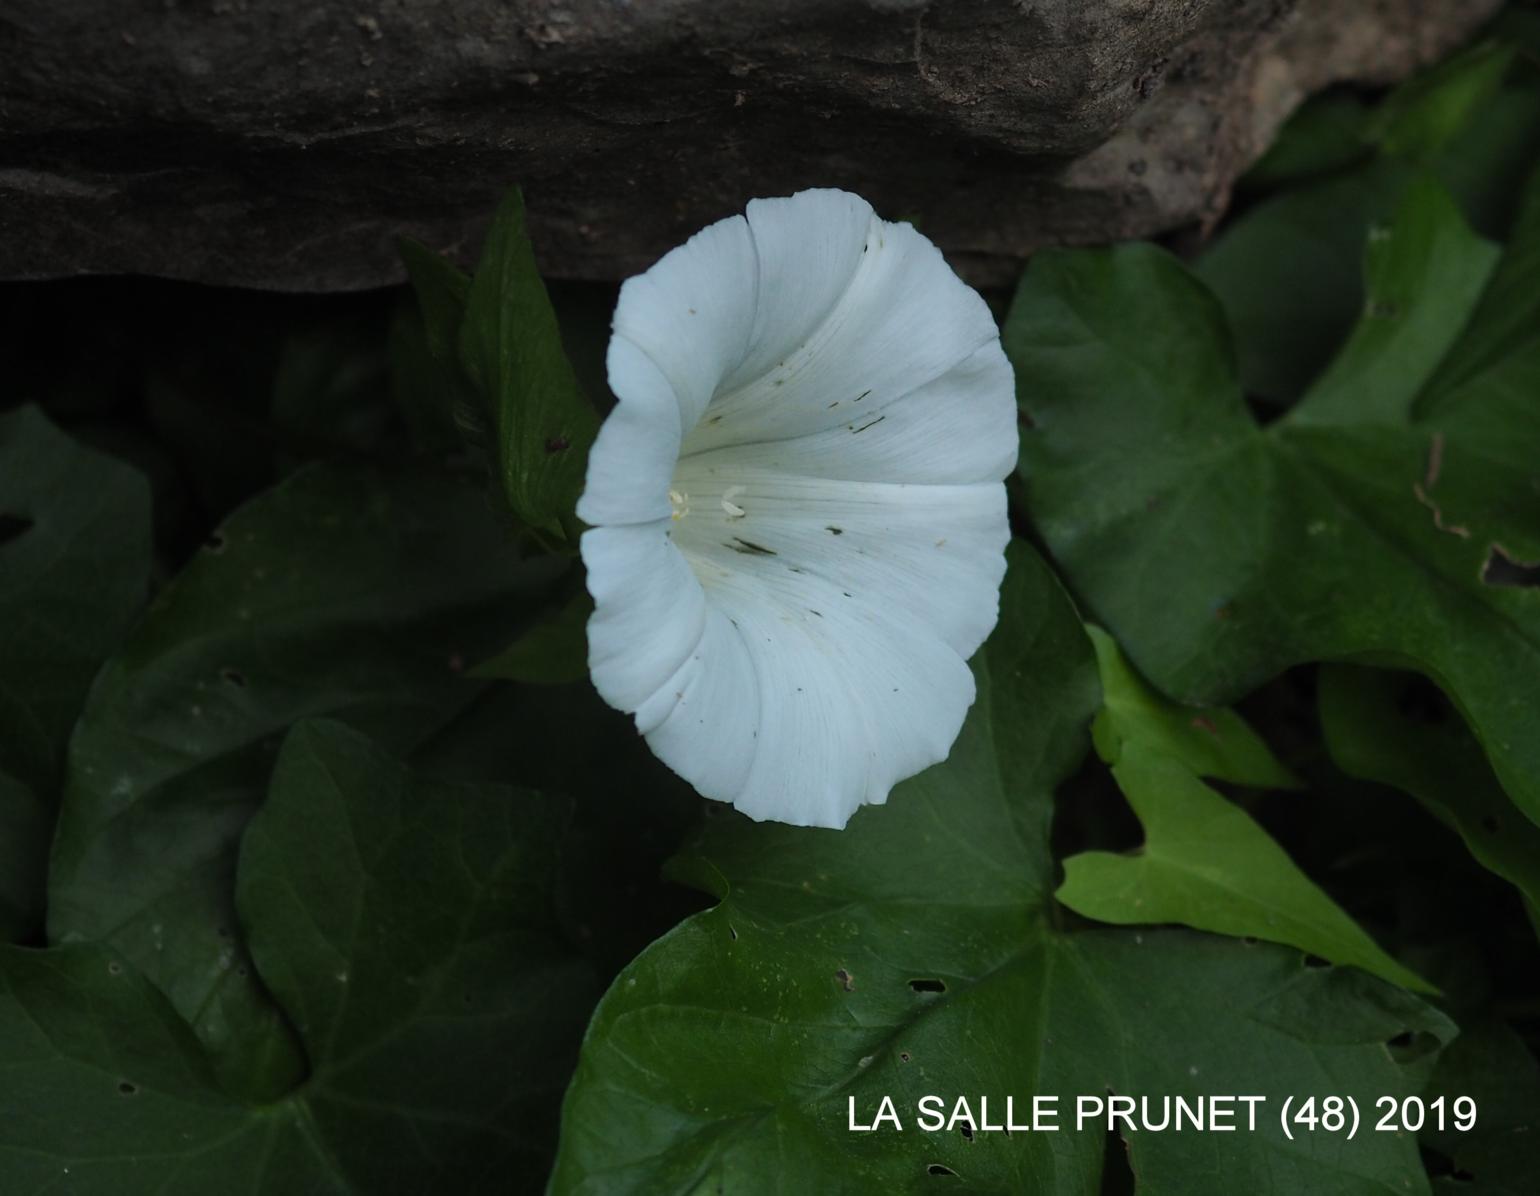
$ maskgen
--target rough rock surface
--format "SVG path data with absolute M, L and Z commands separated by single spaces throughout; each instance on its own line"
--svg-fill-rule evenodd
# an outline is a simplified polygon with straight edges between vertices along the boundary
M 977 281 L 1001 281 L 1034 246 L 1141 235 L 1216 218 L 1237 175 L 1302 97 L 1334 81 L 1386 84 L 1445 51 L 1499 7 L 1495 0 L 616 0 L 6 0 L 0 3 L 0 277 L 29 278 L 88 272 L 140 272 L 225 284 L 308 290 L 361 289 L 401 278 L 392 240 L 404 232 L 465 259 L 504 186 L 523 183 L 541 261 L 552 275 L 615 279 L 642 268 L 689 232 L 761 195 L 834 184 L 862 192 L 889 218 L 912 217 Z

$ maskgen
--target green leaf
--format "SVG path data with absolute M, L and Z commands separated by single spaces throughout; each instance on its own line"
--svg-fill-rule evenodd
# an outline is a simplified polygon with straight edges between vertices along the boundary
M 434 358 L 444 361 L 457 360 L 460 332 L 471 290 L 471 280 L 443 257 L 416 241 L 404 239 L 397 245 L 414 291 L 422 318 L 427 347 Z
M 1526 40 L 1508 14 L 1493 28 L 1494 38 L 1408 80 L 1370 112 L 1352 97 L 1329 92 L 1305 104 L 1244 181 L 1253 188 L 1282 188 L 1231 219 L 1196 265 L 1199 274 L 1221 299 L 1234 327 L 1242 383 L 1247 393 L 1271 402 L 1291 402 L 1307 387 L 1349 333 L 1365 301 L 1356 265 L 1372 227 L 1388 219 L 1408 185 L 1426 172 L 1452 191 L 1467 219 L 1488 236 L 1504 236 L 1513 214 L 1513 201 L 1533 165 L 1540 124 L 1540 72 L 1512 67 Z
M 1540 169 L 1529 174 L 1507 248 L 1458 343 L 1443 361 L 1427 388 L 1430 395 L 1448 394 L 1518 352 L 1540 335 L 1540 202 Z
M 393 314 L 388 337 L 389 391 L 412 445 L 426 454 L 449 455 L 462 448 L 463 442 L 455 424 L 454 403 L 445 397 L 468 386 L 456 359 L 435 354 L 430 343 L 428 327 L 416 297 L 403 294 Z
M 1251 816 L 1197 779 L 1202 775 L 1257 787 L 1299 788 L 1300 784 L 1240 716 L 1224 708 L 1185 709 L 1155 693 L 1129 666 L 1113 639 L 1098 628 L 1090 628 L 1105 697 L 1092 731 L 1097 748 L 1144 828 L 1147 839 L 1139 850 L 1126 856 L 1097 850 L 1065 859 L 1065 879 L 1055 897 L 1084 917 L 1120 925 L 1179 923 L 1197 929 L 1287 944 L 1339 964 L 1352 965 L 1421 992 L 1435 990 L 1389 956 L 1303 872 Z
M 58 785 L 67 740 L 92 679 L 104 659 L 116 648 L 148 598 L 151 560 L 150 489 L 138 471 L 78 445 L 54 427 L 36 408 L 25 407 L 0 415 L 0 625 L 0 768 L 42 796 L 52 797 Z
M 196 1041 L 161 994 L 120 957 L 93 943 L 40 952 L 0 948 L 0 1060 L 9 1090 L 27 1094 L 0 1122 L 0 1168 L 8 1192 L 69 1191 L 83 1196 L 205 1196 L 238 1182 L 244 1191 L 370 1195 L 400 1191 L 506 1193 L 512 1175 L 544 1170 L 554 1130 L 554 1105 L 593 994 L 591 975 L 559 938 L 550 910 L 550 888 L 567 814 L 564 804 L 530 792 L 421 781 L 386 759 L 362 737 L 330 722 L 297 727 L 284 744 L 268 801 L 251 825 L 241 857 L 240 905 L 257 965 L 302 1037 L 311 1066 L 304 1086 L 265 1105 L 244 1105 L 222 1095 Z
M 1462 1027 L 1460 1036 L 1441 1057 L 1423 1100 L 1426 1107 L 1442 1096 L 1446 1121 L 1441 1127 L 1430 1107 L 1421 1142 L 1446 1160 L 1449 1170 L 1434 1185 L 1435 1191 L 1470 1196 L 1530 1196 L 1534 1188 L 1535 1166 L 1534 1141 L 1540 1133 L 1540 1068 L 1530 1047 L 1511 1028 L 1491 1018 Z M 1452 1118 L 1453 1101 L 1462 1096 L 1474 1099 L 1477 1116 L 1474 1126 L 1462 1132 Z
M 1461 334 L 1466 314 L 1474 311 L 1498 260 L 1499 250 L 1467 229 L 1451 199 L 1435 184 L 1423 180 L 1410 188 L 1392 225 L 1371 227 L 1365 263 L 1365 314 L 1322 376 L 1312 384 L 1289 416 L 1295 426 L 1398 423 L 1409 417 L 1413 402 Z
M 1540 903 L 1540 829 L 1518 812 L 1504 793 L 1480 747 L 1454 710 L 1434 691 L 1432 704 L 1418 688 L 1427 684 L 1410 674 L 1345 665 L 1323 666 L 1318 680 L 1318 700 L 1326 744 L 1335 763 L 1349 775 L 1391 786 L 1409 794 L 1463 838 L 1472 855 L 1486 867 L 1516 885 L 1531 903 Z
M 1065 879 L 1056 895 L 1063 904 L 1088 918 L 1120 925 L 1175 923 L 1227 935 L 1248 936 L 1293 946 L 1338 964 L 1351 965 L 1413 990 L 1433 993 L 1433 987 L 1389 956 L 1307 876 L 1248 814 L 1197 779 L 1185 765 L 1140 744 L 1126 744 L 1112 773 L 1144 827 L 1147 839 L 1139 851 L 1130 855 L 1088 851 L 1064 860 Z
M 1092 657 L 1073 608 L 1030 549 L 1013 548 L 998 630 L 975 661 L 980 694 L 949 760 L 897 788 L 886 805 L 861 811 L 843 832 L 798 829 L 719 814 L 675 869 L 721 899 L 650 947 L 615 983 L 596 1012 L 566 1104 L 553 1192 L 660 1191 L 808 1192 L 828 1189 L 830 1175 L 849 1191 L 913 1191 L 953 1172 L 968 1191 L 1098 1192 L 1104 1151 L 1104 1129 L 1073 1130 L 1074 1095 L 1255 1092 L 1274 1102 L 1254 1134 L 1128 1134 L 1128 1160 L 1141 1185 L 1156 1192 L 1428 1190 L 1411 1141 L 1384 1135 L 1360 1140 L 1349 1153 L 1321 1139 L 1284 1140 L 1275 1120 L 1283 1095 L 1321 1091 L 1322 1083 L 1357 1094 L 1413 1091 L 1424 1073 L 1392 1062 L 1382 1042 L 1407 1028 L 1449 1035 L 1449 1025 L 1411 996 L 1357 972 L 1303 968 L 1298 953 L 1177 931 L 1064 933 L 1052 927 L 1051 788 L 1075 767 L 1098 695 Z M 992 1121 L 1012 1094 L 1020 1120 L 1033 1093 L 1061 1094 L 1070 1124 L 1056 1133 L 920 1132 L 914 1102 L 925 1093 L 970 1098 L 989 1095 Z M 850 1104 L 866 1125 L 891 1094 L 906 1131 L 849 1132 Z
M 597 414 L 581 390 L 563 348 L 556 318 L 537 270 L 526 230 L 522 195 L 516 188 L 507 195 L 495 216 L 470 288 L 459 334 L 460 353 L 466 372 L 485 400 L 491 413 L 499 478 L 511 509 L 532 528 L 551 529 L 568 522 L 583 485 L 587 454 L 597 430 Z
M 1490 584 L 1487 566 L 1499 549 L 1514 562 L 1540 559 L 1540 409 L 1531 399 L 1540 383 L 1540 338 L 1532 339 L 1463 385 L 1404 401 L 1415 376 L 1358 348 L 1351 351 L 1361 407 L 1350 387 L 1312 404 L 1309 419 L 1285 417 L 1261 429 L 1245 407 L 1221 310 L 1202 284 L 1175 259 L 1149 246 L 1035 255 L 1004 331 L 1024 410 L 1036 427 L 1022 436 L 1022 471 L 1035 524 L 1080 596 L 1154 686 L 1186 702 L 1227 702 L 1294 664 L 1325 659 L 1375 660 L 1418 669 L 1448 692 L 1471 723 L 1508 793 L 1532 819 L 1540 820 L 1540 747 L 1530 710 L 1513 696 L 1532 692 L 1540 667 L 1540 610 L 1533 587 Z M 1425 279 L 1424 301 L 1443 305 L 1414 318 L 1462 328 L 1472 319 L 1471 264 L 1449 258 L 1451 207 L 1419 187 L 1393 225 L 1387 249 L 1418 265 L 1386 264 L 1388 274 Z M 1366 312 L 1365 323 L 1397 317 Z
M 1374 159 L 1361 169 L 1281 192 L 1268 198 L 1230 223 L 1195 264 L 1196 273 L 1221 301 L 1234 334 L 1241 382 L 1245 392 L 1278 403 L 1294 400 L 1329 361 L 1362 311 L 1364 296 L 1359 265 L 1371 225 L 1388 219 L 1415 171 L 1397 160 Z
M 312 1069 L 302 1095 L 311 1123 L 354 1188 L 365 1193 L 392 1190 L 503 1191 L 514 1170 L 544 1166 L 555 1134 L 555 1106 L 595 993 L 591 971 L 557 932 L 552 896 L 558 848 L 570 816 L 568 804 L 532 792 L 423 781 L 393 763 L 363 737 L 335 723 L 306 723 L 290 733 L 277 765 L 270 795 L 248 829 L 241 848 L 238 904 L 256 966 L 305 1042 Z M 377 1149 L 380 1141 L 413 1140 L 413 1155 Z
M 1513 62 L 1517 51 L 1514 45 L 1493 39 L 1473 46 L 1404 82 L 1379 106 L 1365 133 L 1387 153 L 1429 162 L 1447 145 L 1456 138 L 1496 93 Z
M 509 646 L 472 670 L 472 676 L 542 684 L 562 684 L 583 679 L 588 673 L 586 625 L 594 604 L 585 590 L 578 589 L 565 603 L 541 617 Z
M 1370 119 L 1370 111 L 1362 99 L 1351 93 L 1329 91 L 1308 99 L 1289 120 L 1263 155 L 1242 177 L 1241 186 L 1248 190 L 1269 190 L 1317 177 L 1353 164 L 1365 157 L 1369 150 L 1365 143 L 1364 130 Z
M 1182 707 L 1154 691 L 1134 672 L 1114 640 L 1099 627 L 1086 628 L 1094 646 L 1105 701 L 1092 729 L 1099 756 L 1110 765 L 1119 764 L 1125 746 L 1131 744 L 1179 761 L 1195 775 L 1261 788 L 1296 789 L 1302 783 L 1279 761 L 1263 739 L 1235 712 L 1225 707 Z
M 326 467 L 303 470 L 236 513 L 158 599 L 121 652 L 101 672 L 73 738 L 50 880 L 49 934 L 53 942 L 103 938 L 166 992 L 213 1054 L 222 1076 L 244 1091 L 280 1089 L 292 1081 L 296 1058 L 281 1019 L 251 970 L 231 904 L 235 845 L 266 786 L 279 736 L 299 717 L 339 716 L 406 751 L 476 694 L 462 674 L 465 665 L 505 642 L 553 572 L 545 563 L 519 561 L 510 534 L 476 490 L 451 475 L 422 471 L 385 476 L 369 468 Z

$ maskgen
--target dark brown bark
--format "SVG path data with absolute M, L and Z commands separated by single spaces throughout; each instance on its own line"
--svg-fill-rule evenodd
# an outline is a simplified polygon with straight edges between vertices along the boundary
M 833 184 L 865 194 L 887 218 L 913 217 L 975 280 L 1004 280 L 1036 245 L 1141 236 L 1218 216 L 1234 179 L 1303 96 L 1337 80 L 1386 84 L 1445 51 L 1499 6 L 1491 0 L 630 0 L 0 0 L 0 276 L 20 278 L 126 271 L 272 288 L 328 290 L 378 286 L 401 278 L 392 240 L 405 233 L 465 258 L 504 187 L 525 186 L 541 261 L 552 275 L 614 279 L 640 269 L 700 225 L 739 209 L 749 197 Z

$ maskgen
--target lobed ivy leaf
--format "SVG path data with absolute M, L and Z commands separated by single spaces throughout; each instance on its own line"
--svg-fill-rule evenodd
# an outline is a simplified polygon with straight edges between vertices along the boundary
M 1414 188 L 1376 249 L 1375 293 L 1341 359 L 1295 412 L 1261 428 L 1245 407 L 1223 313 L 1204 285 L 1171 256 L 1149 246 L 1039 254 L 1027 269 L 1003 336 L 1015 366 L 1021 403 L 1035 427 L 1023 436 L 1022 469 L 1033 519 L 1075 589 L 1156 687 L 1183 700 L 1223 703 L 1298 662 L 1366 658 L 1415 668 L 1439 683 L 1465 714 L 1511 798 L 1532 820 L 1540 820 L 1540 748 L 1528 695 L 1540 670 L 1540 591 L 1492 573 L 1495 561 L 1540 561 L 1540 410 L 1531 399 L 1540 383 L 1540 329 L 1499 341 L 1510 351 L 1484 355 L 1485 367 L 1442 389 L 1436 355 L 1407 344 L 1405 328 L 1422 329 L 1435 345 L 1448 343 L 1439 329 L 1464 329 L 1442 360 L 1460 360 L 1471 342 L 1490 343 L 1488 296 L 1521 275 L 1536 283 L 1517 300 L 1532 312 L 1540 302 L 1531 249 L 1540 224 L 1523 225 L 1481 294 L 1472 281 L 1490 266 L 1490 251 L 1463 230 L 1453 205 L 1430 185 Z
M 1540 829 L 1518 812 L 1504 793 L 1480 747 L 1457 714 L 1440 695 L 1421 692 L 1426 683 L 1412 674 L 1347 665 L 1328 665 L 1319 671 L 1318 702 L 1326 746 L 1337 765 L 1348 775 L 1389 785 L 1410 795 L 1463 838 L 1474 859 L 1515 885 L 1532 904 L 1540 905 Z
M 1128 665 L 1113 639 L 1098 628 L 1091 628 L 1105 700 L 1092 731 L 1097 750 L 1145 829 L 1145 842 L 1131 854 L 1089 851 L 1064 860 L 1065 879 L 1055 894 L 1059 901 L 1087 918 L 1120 925 L 1176 923 L 1202 930 L 1287 944 L 1338 964 L 1355 966 L 1416 991 L 1431 992 L 1433 988 L 1382 950 L 1325 892 L 1309 879 L 1257 821 L 1198 778 L 1208 776 L 1250 786 L 1296 788 L 1301 785 L 1243 720 L 1230 710 L 1181 708 L 1153 691 Z
M 1055 926 L 1048 838 L 1053 789 L 1083 753 L 1083 728 L 1098 704 L 1095 665 L 1075 612 L 1041 561 L 1018 544 L 1002 596 L 1002 624 L 975 661 L 980 696 L 948 761 L 898 787 L 885 806 L 861 811 L 841 833 L 753 823 L 730 812 L 715 817 L 674 871 L 716 895 L 719 904 L 666 934 L 623 972 L 596 1011 L 567 1100 L 552 1192 L 651 1191 L 808 1192 L 836 1185 L 846 1191 L 917 1191 L 954 1181 L 970 1192 L 1099 1192 L 1106 1136 L 1100 1128 L 1037 1133 L 917 1129 L 913 1103 L 923 1094 L 967 1095 L 976 1119 L 985 1094 L 996 1119 L 1013 1093 L 1020 1118 L 1030 1094 L 1089 1095 L 1243 1092 L 1281 1097 L 1331 1087 L 1360 1096 L 1416 1090 L 1426 1067 L 1393 1062 L 1382 1042 L 1409 1028 L 1447 1038 L 1450 1025 L 1412 996 L 1358 972 L 1302 967 L 1299 953 L 1178 931 L 1064 931 Z M 1255 1134 L 1128 1134 L 1124 1146 L 1140 1187 L 1189 1193 L 1429 1191 L 1412 1142 L 1386 1135 L 1356 1142 L 1352 1151 L 1303 1135 L 1292 1143 L 1264 1119 Z M 887 1094 L 903 1113 L 905 1132 L 851 1133 L 850 1108 L 867 1125 Z
M 334 715 L 407 751 L 477 693 L 462 670 L 505 640 L 553 572 L 546 563 L 520 561 L 507 530 L 475 489 L 452 475 L 428 471 L 382 472 L 341 466 L 305 469 L 236 512 L 157 600 L 122 650 L 107 663 L 92 690 L 73 737 L 49 883 L 49 937 L 53 942 L 107 941 L 164 992 L 212 1053 L 220 1074 L 242 1093 L 282 1091 L 295 1077 L 299 1057 L 282 1018 L 252 970 L 232 904 L 235 847 L 266 786 L 280 735 L 298 718 Z
M 1281 847 L 1243 810 L 1201 782 L 1188 767 L 1141 745 L 1126 746 L 1112 773 L 1147 834 L 1141 849 L 1127 856 L 1098 851 L 1074 855 L 1064 861 L 1065 879 L 1055 896 L 1068 907 L 1089 918 L 1119 925 L 1175 923 L 1222 934 L 1251 937 L 1292 946 L 1337 964 L 1354 966 L 1415 991 L 1434 992 L 1434 988 L 1381 949 L 1335 902 L 1300 870 Z
M 251 824 L 241 855 L 238 902 L 256 966 L 297 1029 L 309 1063 L 304 1085 L 261 1105 L 236 1102 L 221 1091 L 196 1039 L 160 992 L 119 955 L 97 943 L 41 951 L 0 948 L 0 1075 L 10 1099 L 0 1122 L 0 1166 L 8 1192 L 188 1196 L 228 1190 L 369 1195 L 385 1192 L 502 1193 L 518 1175 L 544 1168 L 554 1127 L 554 1105 L 593 994 L 591 975 L 555 931 L 550 893 L 567 806 L 532 792 L 423 781 L 392 762 L 359 734 L 333 722 L 297 726 L 284 743 L 268 800 Z
M 1111 766 L 1119 763 L 1127 746 L 1142 747 L 1182 763 L 1195 775 L 1259 788 L 1299 789 L 1303 783 L 1280 761 L 1257 732 L 1233 710 L 1223 707 L 1180 706 L 1155 691 L 1133 670 L 1114 639 L 1098 626 L 1086 627 L 1094 648 L 1104 701 L 1093 725 L 1093 737 L 1099 757 Z
M 0 414 L 0 634 L 0 768 L 50 800 L 60 782 L 66 742 L 96 671 L 125 635 L 148 598 L 152 555 L 150 489 L 137 470 L 75 443 L 32 406 Z

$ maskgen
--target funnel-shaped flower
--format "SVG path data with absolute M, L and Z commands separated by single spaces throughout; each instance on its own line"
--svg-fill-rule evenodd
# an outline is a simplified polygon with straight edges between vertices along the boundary
M 751 202 L 746 213 L 709 226 L 621 288 L 606 365 L 618 402 L 594 445 L 578 515 L 589 524 L 581 549 L 596 607 L 588 628 L 592 677 L 605 700 L 634 717 L 654 752 L 705 796 L 731 802 L 753 818 L 840 828 L 862 803 L 882 803 L 895 783 L 946 757 L 975 695 L 967 660 L 995 624 L 1008 534 L 1004 478 L 1015 465 L 1017 438 L 1012 374 L 985 302 L 954 275 L 936 248 L 909 225 L 884 222 L 857 196 L 831 189 Z

